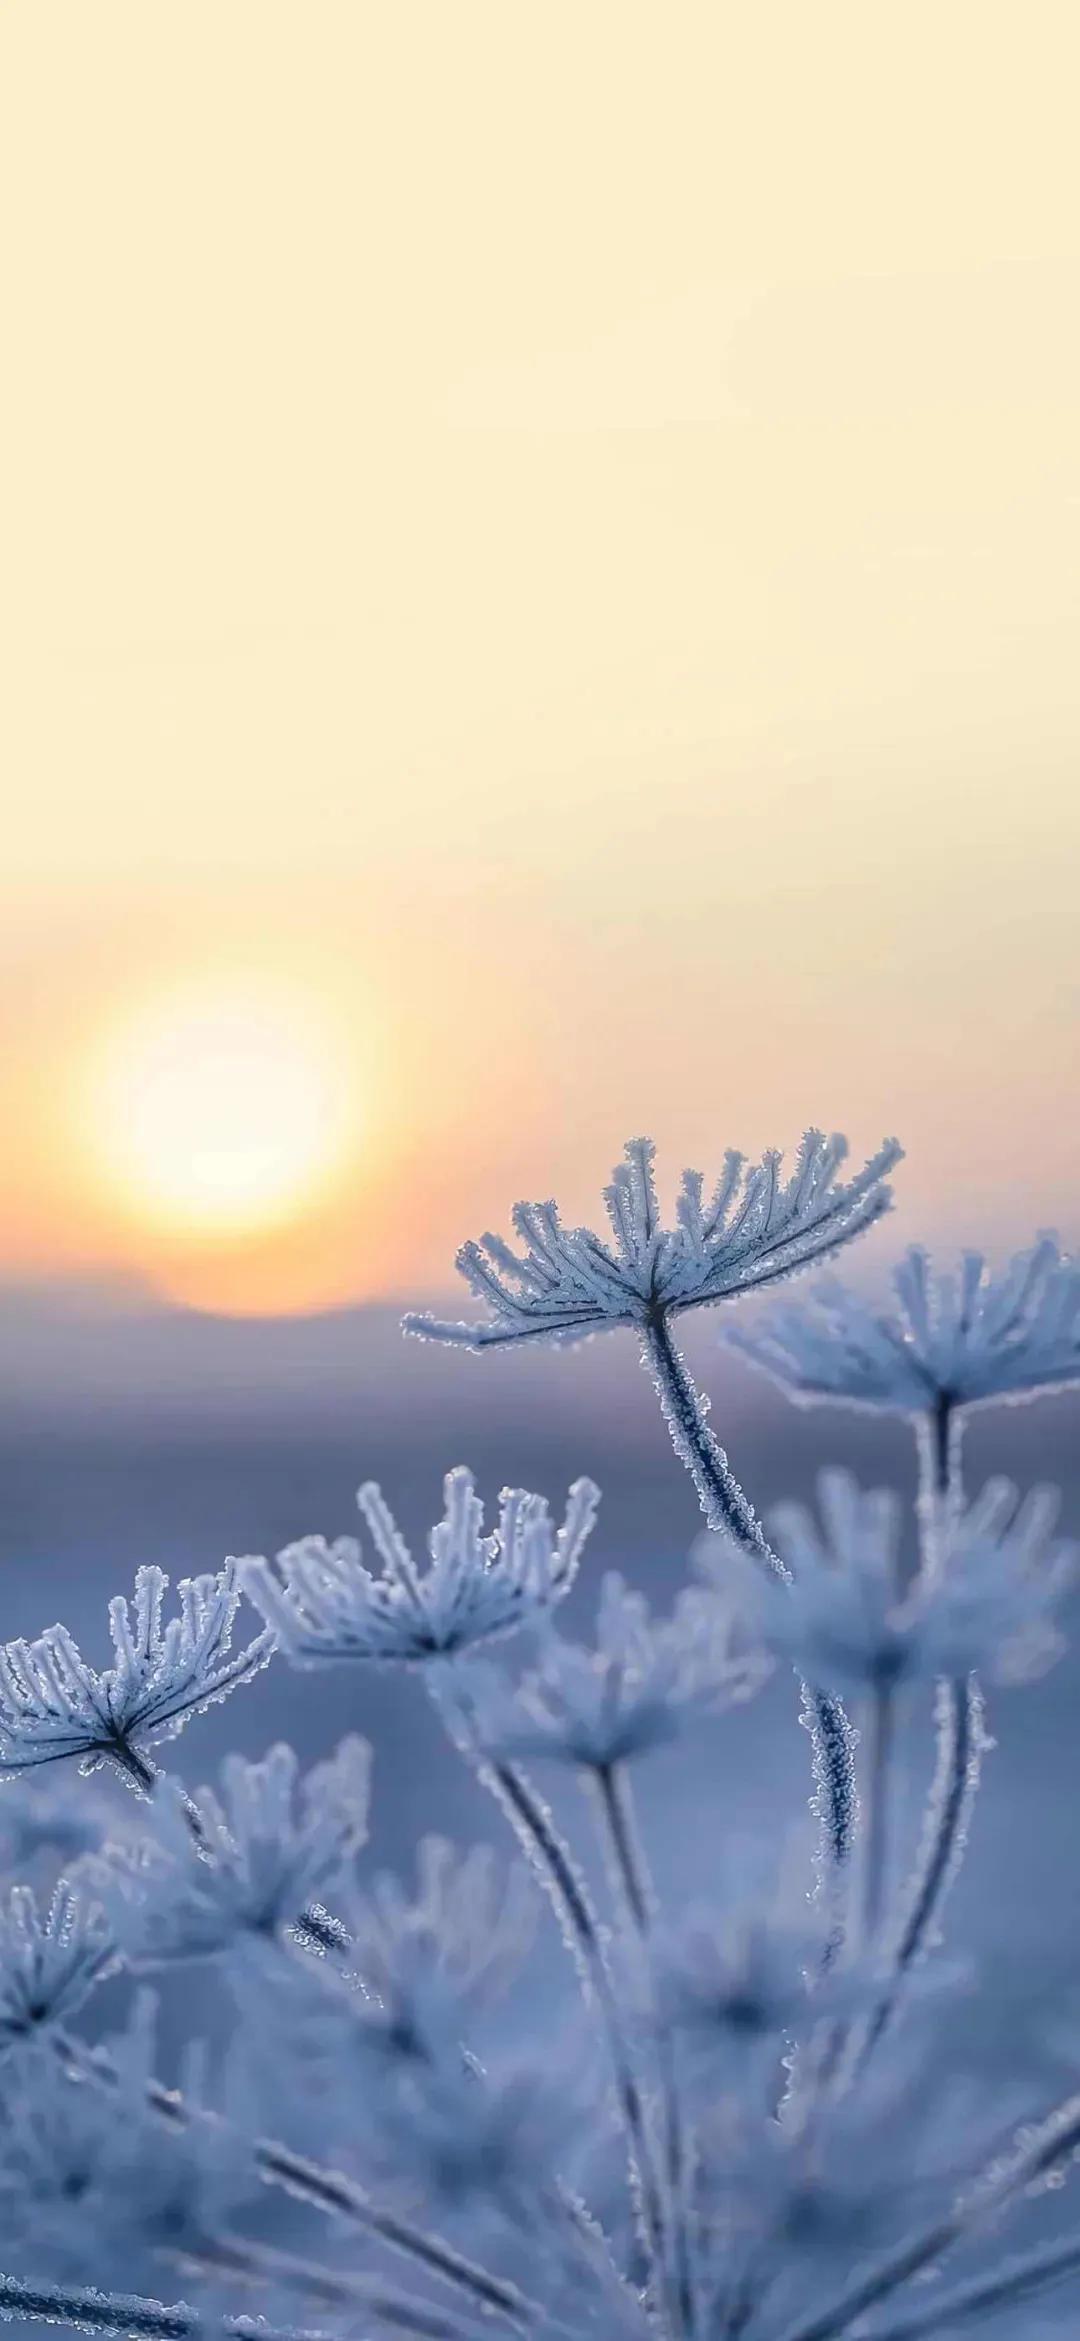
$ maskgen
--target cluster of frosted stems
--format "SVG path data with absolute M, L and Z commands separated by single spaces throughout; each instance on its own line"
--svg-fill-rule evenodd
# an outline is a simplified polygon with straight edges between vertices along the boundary
M 949 2055 L 955 1975 L 932 1958 L 969 1833 L 987 1737 L 982 1688 L 1034 1681 L 1060 1654 L 1059 1606 L 1076 1568 L 1052 1489 L 962 1488 L 960 1433 L 967 1410 L 1080 1382 L 1080 1271 L 1044 1236 L 997 1278 L 972 1253 L 948 1276 L 909 1251 L 881 1312 L 833 1281 L 728 1337 L 795 1396 L 868 1405 L 915 1421 L 921 1490 L 911 1525 L 893 1494 L 823 1471 L 814 1508 L 783 1503 L 761 1520 L 735 1476 L 672 1330 L 685 1311 L 749 1294 L 834 1256 L 888 1209 L 892 1143 L 844 1182 L 844 1141 L 809 1132 L 786 1178 L 779 1157 L 728 1157 L 713 1193 L 690 1172 L 664 1225 L 649 1143 L 632 1141 L 606 1193 L 610 1236 L 564 1226 L 553 1203 L 516 1208 L 517 1249 L 489 1234 L 458 1261 L 485 1314 L 472 1325 L 410 1318 L 408 1330 L 479 1351 L 631 1327 L 706 1522 L 689 1583 L 660 1617 L 614 1572 L 602 1578 L 589 1633 L 561 1623 L 596 1518 L 598 1490 L 579 1478 L 558 1521 L 537 1494 L 503 1489 L 490 1525 L 469 1472 L 453 1470 L 423 1557 L 411 1550 L 374 1483 L 359 1491 L 367 1539 L 314 1537 L 180 1584 L 175 1612 L 156 1568 L 108 1610 L 114 1660 L 98 1673 L 60 1625 L 0 1652 L 0 1850 L 11 1872 L 0 1927 L 0 2316 L 163 2340 L 362 2334 L 473 2341 L 478 2333 L 583 2341 L 901 2341 L 991 2325 L 1021 2340 L 1074 2329 L 1080 2243 L 1050 2205 L 1080 2146 L 1080 2076 L 1039 2100 L 986 2073 L 958 2086 Z M 399 1670 L 404 1700 L 424 1693 L 508 1838 L 505 1853 L 423 1839 L 413 1881 L 369 1867 L 369 1747 L 355 1732 L 306 1772 L 284 1744 L 192 1791 L 161 1766 L 161 1746 L 271 1663 L 345 1671 L 362 1713 L 365 1669 Z M 816 1846 L 748 1847 L 739 1834 L 733 1713 L 794 1670 L 811 1739 Z M 657 1754 L 688 1767 L 684 1826 L 701 1839 L 690 1906 L 659 1892 L 635 1803 L 638 1768 Z M 929 1706 L 935 1729 L 929 1795 L 914 1829 L 901 1761 Z M 183 2012 L 225 2050 L 192 2039 L 163 2074 L 156 1992 L 171 2040 Z M 76 1781 L 90 1770 L 134 1788 L 137 1802 Z

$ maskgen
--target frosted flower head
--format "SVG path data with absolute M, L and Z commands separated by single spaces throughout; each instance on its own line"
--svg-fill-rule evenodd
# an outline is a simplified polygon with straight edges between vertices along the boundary
M 108 1907 L 129 1958 L 149 1962 L 207 1957 L 277 1940 L 302 1923 L 307 1912 L 351 1888 L 356 1856 L 367 1837 L 370 1751 L 363 1739 L 344 1739 L 332 1758 L 313 1767 L 301 1780 L 295 1751 L 280 1743 L 259 1763 L 231 1755 L 222 1766 L 220 1795 L 205 1787 L 190 1798 L 174 1782 L 161 1782 L 151 1805 L 152 1838 L 140 1858 L 98 1866 L 109 1885 Z
M 0 1910 L 0 2058 L 39 2041 L 50 2028 L 67 2023 L 100 1981 L 118 1965 L 116 1946 L 101 1908 L 79 1888 L 62 1880 L 43 1914 L 30 1888 L 14 1886 Z
M 900 1507 L 891 1490 L 861 1491 L 848 1472 L 833 1469 L 819 1475 L 819 1519 L 797 1503 L 779 1506 L 768 1516 L 772 1538 L 792 1580 L 791 1584 L 740 1566 L 743 1603 L 770 1648 L 789 1657 L 808 1678 L 847 1692 L 895 1688 L 915 1680 L 982 1670 L 1002 1683 L 1023 1680 L 1045 1669 L 1062 1647 L 1052 1613 L 1075 1568 L 1075 1547 L 1053 1536 L 1059 1500 L 1055 1491 L 1037 1488 L 1022 1503 L 1011 1482 L 993 1480 L 951 1532 L 941 1567 L 901 1592 L 899 1575 Z M 698 1546 L 701 1567 L 713 1573 L 715 1537 Z
M 142 1796 L 151 1790 L 155 1773 L 145 1751 L 178 1733 L 195 1716 L 250 1679 L 271 1657 L 275 1638 L 266 1629 L 242 1652 L 231 1651 L 232 1633 L 241 1593 L 232 1561 L 218 1574 L 183 1580 L 178 1586 L 179 1613 L 165 1623 L 163 1612 L 169 1580 L 161 1568 L 145 1567 L 137 1572 L 134 1601 L 119 1596 L 109 1604 L 109 1624 L 114 1653 L 114 1665 L 98 1673 L 83 1658 L 67 1629 L 57 1624 L 31 1643 L 21 1639 L 0 1647 L 0 1775 L 12 1776 L 37 1766 L 73 1757 L 87 1774 L 110 1762 Z
M 378 2130 L 412 2087 L 414 2075 L 460 2074 L 464 2039 L 500 1991 L 515 1977 L 536 1933 L 537 1901 L 531 1882 L 519 1864 L 504 1870 L 485 1846 L 462 1853 L 434 1836 L 420 1841 L 415 1888 L 386 1873 L 348 1903 L 350 1939 L 342 1958 L 261 1962 L 249 1971 L 241 2004 L 253 2066 L 253 2085 L 260 2098 L 269 2085 L 290 2105 L 312 2103 L 317 2128 L 347 2137 L 355 2134 L 358 2101 L 363 2103 L 366 2125 Z M 275 2057 L 264 2056 L 267 2034 L 275 2040 Z
M 927 1255 L 916 1247 L 908 1251 L 893 1274 L 897 1308 L 881 1312 L 836 1280 L 823 1282 L 804 1304 L 777 1305 L 752 1329 L 732 1328 L 726 1340 L 795 1394 L 805 1398 L 832 1398 L 877 1409 L 919 1414 L 945 1403 L 967 1407 L 1004 1399 L 1027 1398 L 1080 1380 L 1080 1265 L 1063 1257 L 1053 1236 L 1044 1235 L 995 1276 L 977 1251 L 963 1254 L 957 1274 L 933 1274 Z
M 718 1183 L 706 1202 L 701 1174 L 684 1172 L 673 1228 L 662 1226 L 653 1167 L 655 1148 L 650 1140 L 631 1140 L 605 1194 L 612 1237 L 606 1242 L 587 1228 L 565 1229 L 554 1202 L 517 1204 L 512 1215 L 522 1251 L 518 1252 L 493 1233 L 461 1247 L 456 1265 L 488 1315 L 477 1323 L 450 1323 L 419 1313 L 404 1318 L 405 1331 L 477 1350 L 520 1341 L 572 1342 L 615 1326 L 638 1326 L 777 1281 L 836 1251 L 876 1221 L 892 1201 L 884 1178 L 902 1154 L 897 1142 L 889 1140 L 852 1180 L 843 1184 L 836 1175 L 847 1154 L 846 1139 L 810 1130 L 801 1143 L 790 1178 L 781 1177 L 782 1156 L 774 1150 L 749 1169 L 740 1153 L 729 1151 Z
M 306 1667 L 348 1659 L 416 1664 L 446 1657 L 535 1621 L 558 1603 L 570 1587 L 597 1508 L 598 1490 L 587 1478 L 573 1483 L 562 1528 L 556 1531 L 543 1498 L 518 1490 L 503 1490 L 497 1530 L 483 1534 L 483 1511 L 470 1472 L 458 1467 L 445 1480 L 445 1515 L 429 1534 L 430 1567 L 421 1572 L 407 1549 L 377 1486 L 367 1482 L 358 1499 L 383 1568 L 377 1577 L 366 1569 L 357 1540 L 307 1537 L 278 1554 L 276 1567 L 256 1558 L 242 1563 L 246 1589 L 292 1662 Z
M 760 1651 L 736 1648 L 732 1613 L 697 1588 L 681 1593 L 669 1621 L 652 1621 L 647 1602 L 614 1572 L 604 1578 L 592 1647 L 567 1641 L 552 1631 L 543 1636 L 538 1664 L 515 1686 L 493 1665 L 469 1666 L 443 1693 L 455 1706 L 469 1738 L 488 1753 L 510 1757 L 543 1757 L 602 1771 L 675 1740 L 695 1719 L 748 1698 L 769 1670 Z
M 0 2222 L 6 2237 L 48 2257 L 49 2268 L 83 2278 L 115 2281 L 117 2263 L 143 2283 L 153 2281 L 156 2251 L 198 2250 L 228 2217 L 260 2190 L 248 2152 L 223 2123 L 164 2121 L 146 2099 L 156 2072 L 156 2009 L 152 1994 L 139 1994 L 128 2029 L 107 2044 L 115 2082 L 108 2089 L 71 2079 L 57 2060 L 4 2074 L 0 2158 Z M 183 2056 L 179 2078 L 184 2102 L 197 2109 L 205 2103 L 205 2055 L 196 2043 Z
M 720 2170 L 727 2246 L 733 2233 L 766 2241 L 777 2290 L 768 2332 L 784 2334 L 796 2312 L 804 2315 L 808 2299 L 821 2303 L 844 2284 L 851 2266 L 930 2222 L 984 2156 L 994 2117 L 989 2093 L 956 2088 L 925 2053 L 921 2040 L 897 2033 L 858 2086 L 824 2105 L 809 2132 L 782 2120 L 742 2125 L 729 2166 Z
M 350 1910 L 354 1961 L 372 2019 L 395 2056 L 430 2061 L 440 2039 L 457 2036 L 464 2009 L 481 1999 L 488 2001 L 514 1977 L 534 1938 L 537 1904 L 528 1873 L 517 1863 L 504 1871 L 488 1847 L 479 1845 L 462 1855 L 445 1839 L 429 1836 L 418 1846 L 416 1890 L 410 1894 L 392 1873 L 381 1873 Z
M 654 1966 L 659 2020 L 705 2048 L 715 2045 L 736 2049 L 774 2043 L 804 2020 L 807 2011 L 804 1948 L 777 1936 L 760 1916 L 748 1917 L 692 1913 L 681 1930 L 656 1949 Z

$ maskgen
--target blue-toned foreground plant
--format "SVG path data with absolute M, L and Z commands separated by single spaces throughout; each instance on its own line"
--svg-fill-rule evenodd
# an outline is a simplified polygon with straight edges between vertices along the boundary
M 505 1489 L 490 1527 L 469 1473 L 452 1471 L 424 1562 L 411 1552 L 374 1484 L 359 1495 L 375 1567 L 359 1539 L 314 1537 L 183 1586 L 171 1621 L 160 1571 L 110 1607 L 114 1663 L 98 1673 L 59 1626 L 0 1655 L 0 1847 L 15 1868 L 0 1922 L 0 2314 L 149 2337 L 408 2334 L 446 2341 L 499 2333 L 581 2341 L 896 2341 L 999 2325 L 1017 2341 L 1074 2329 L 1080 2256 L 1057 2185 L 1080 2150 L 1080 2086 L 1054 2101 L 958 2060 L 948 1995 L 957 1979 L 930 1958 L 967 1834 L 986 1739 L 980 1686 L 1030 1682 L 1060 1653 L 1059 1603 L 1076 1564 L 1051 1492 L 995 1481 L 968 1501 L 960 1484 L 964 1409 L 1079 1379 L 1075 1270 L 1045 1238 L 997 1281 L 971 1263 L 939 1283 L 913 1253 L 898 1276 L 904 1316 L 879 1316 L 835 1287 L 750 1334 L 742 1345 L 797 1392 L 890 1407 L 916 1421 L 922 1466 L 916 1559 L 907 1558 L 896 1498 L 825 1471 L 814 1510 L 783 1504 L 759 1522 L 712 1433 L 671 1329 L 679 1314 L 773 1282 L 829 1255 L 881 1216 L 892 1146 L 841 1185 L 842 1142 L 809 1135 L 787 1182 L 772 1155 L 750 1173 L 731 1155 L 711 1203 L 688 1173 L 672 1229 L 661 1225 L 649 1147 L 635 1142 L 607 1194 L 614 1241 L 563 1229 L 553 1206 L 519 1207 L 520 1256 L 490 1237 L 462 1257 L 490 1321 L 423 1331 L 483 1348 L 623 1326 L 635 1330 L 708 1521 L 691 1583 L 659 1618 L 616 1574 L 602 1582 L 592 1637 L 571 1636 L 560 1617 L 595 1522 L 597 1489 L 577 1480 L 559 1525 L 540 1496 Z M 278 1655 L 279 1664 L 344 1670 L 362 1723 L 366 1670 L 399 1670 L 402 1698 L 430 1696 L 454 1747 L 510 1826 L 509 1858 L 424 1840 L 413 1881 L 372 1871 L 367 1846 L 369 1750 L 354 1734 L 305 1773 L 285 1745 L 191 1790 L 158 1769 L 160 1744 Z M 691 1906 L 662 1906 L 635 1809 L 635 1769 L 661 1748 L 686 1756 L 714 1715 L 750 1701 L 777 1663 L 808 1682 L 826 1869 L 796 1841 L 773 1862 L 740 1846 L 734 1780 L 718 1780 Z M 162 2077 L 155 1990 L 176 2024 L 175 1978 L 189 1968 L 207 1980 L 213 2050 L 190 2040 L 175 2088 Z M 905 1824 L 901 1759 L 932 1695 L 939 1737 L 921 1826 Z M 554 1800 L 580 1783 L 600 1858 L 590 1866 L 532 1773 L 546 1766 Z M 554 1989 L 537 1885 L 556 1916 L 582 1996 Z M 112 1808 L 76 1774 L 104 1766 L 138 1789 Z M 116 2033 L 102 2038 L 95 1993 L 108 1982 Z M 245 1596 L 263 1623 L 231 1649 Z

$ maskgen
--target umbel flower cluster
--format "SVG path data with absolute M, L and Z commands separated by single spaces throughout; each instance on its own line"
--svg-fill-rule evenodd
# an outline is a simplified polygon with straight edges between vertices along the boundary
M 417 2336 L 417 2341 L 897 2341 L 993 2329 L 1020 2341 L 1078 2330 L 1080 2249 L 1066 2181 L 1080 2150 L 1080 2081 L 1064 2005 L 1057 2086 L 962 2049 L 981 1990 L 977 1967 L 940 1954 L 950 1891 L 966 1852 L 988 1739 L 984 1699 L 1040 1679 L 1062 1651 L 1060 1612 L 1076 1568 L 1053 1490 L 963 1486 L 961 1432 L 969 1409 L 1080 1383 L 1080 1270 L 1045 1236 L 997 1278 L 973 1254 L 944 1276 L 910 1251 L 882 1313 L 832 1280 L 729 1338 L 795 1396 L 887 1409 L 916 1427 L 920 1498 L 909 1524 L 895 1495 L 826 1468 L 812 1509 L 789 1501 L 759 1519 L 717 1438 L 674 1331 L 688 1309 L 735 1300 L 835 1256 L 886 1212 L 893 1143 L 844 1182 L 844 1141 L 809 1132 L 790 1171 L 730 1154 L 713 1195 L 689 1172 L 665 1226 L 648 1143 L 633 1141 L 606 1194 L 611 1237 L 564 1226 L 553 1203 L 517 1207 L 518 1251 L 491 1234 L 459 1259 L 484 1313 L 473 1325 L 409 1318 L 408 1331 L 480 1351 L 630 1328 L 706 1524 L 661 1616 L 614 1572 L 588 1597 L 588 1551 L 599 1491 L 579 1477 L 559 1516 L 539 1494 L 504 1489 L 487 1511 L 467 1469 L 452 1469 L 426 1554 L 410 1549 L 375 1484 L 360 1489 L 364 1537 L 309 1538 L 170 1589 L 154 1568 L 108 1607 L 113 1662 L 98 1672 L 60 1625 L 0 1652 L 0 2315 L 149 2338 Z M 498 1841 L 464 1850 L 428 1837 L 404 1876 L 371 1863 L 364 1685 L 375 1669 L 433 1707 Z M 225 1762 L 217 1785 L 188 1787 L 163 1761 L 172 1740 L 270 1666 L 340 1671 L 358 1727 L 305 1772 L 288 1745 Z M 740 1833 L 736 1717 L 800 1684 L 815 1829 L 772 1850 Z M 692 1781 L 697 1891 L 685 1908 L 660 1895 L 637 1807 L 638 1771 L 662 1750 Z M 565 1623 L 571 1588 L 592 1630 Z M 921 1818 L 919 1735 L 930 1729 Z

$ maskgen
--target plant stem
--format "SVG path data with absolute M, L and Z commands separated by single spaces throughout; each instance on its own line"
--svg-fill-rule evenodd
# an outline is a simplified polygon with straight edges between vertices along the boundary
M 588 1776 L 595 1788 L 603 1844 L 615 1890 L 635 1934 L 642 1940 L 647 1936 L 657 1902 L 640 1840 L 630 1780 L 624 1764 L 591 1766 Z
M 625 2039 L 624 2028 L 600 1931 L 585 1885 L 548 1812 L 521 1768 L 508 1762 L 487 1761 L 473 1750 L 470 1757 L 478 1776 L 500 1803 L 553 1904 L 564 1938 L 573 1953 L 586 1991 L 595 1999 L 603 2018 L 630 2155 L 631 2183 L 654 2288 L 658 2285 L 665 2261 L 665 2229 L 662 2198 L 643 2101 Z
M 928 1801 L 921 1852 L 896 1953 L 897 1972 L 906 1972 L 926 1943 L 962 1857 L 978 1785 L 984 1748 L 983 1701 L 974 1675 L 939 1683 L 936 1710 L 938 1732 L 937 1759 Z M 920 1575 L 931 1576 L 946 1565 L 948 1542 L 963 1505 L 961 1465 L 962 1416 L 944 1394 L 919 1425 L 919 1467 Z
M 944 1391 L 916 1423 L 919 1469 L 917 1508 L 920 1534 L 919 1575 L 936 1577 L 945 1563 L 949 1538 L 963 1507 L 961 1460 L 963 1414 Z
M 782 1579 L 790 1574 L 769 1544 L 761 1523 L 731 1469 L 727 1457 L 708 1424 L 709 1401 L 696 1385 L 673 1337 L 667 1315 L 659 1310 L 642 1329 L 642 1360 L 652 1375 L 674 1450 L 693 1480 L 702 1512 L 711 1531 L 728 1532 L 741 1547 Z
M 314 2341 L 314 2337 L 299 2334 L 295 2328 L 275 2327 L 241 2317 L 205 2316 L 184 2303 L 166 2305 L 151 2299 L 79 2286 L 30 2283 L 0 2273 L 0 2316 L 9 2319 L 28 2319 L 69 2325 L 81 2331 L 132 2337 L 132 2341 L 191 2341 L 210 2335 L 258 2337 L 258 2341 Z
M 300 2256 L 238 2236 L 226 2235 L 189 2250 L 180 2249 L 172 2255 L 181 2269 L 201 2275 L 234 2274 L 253 2284 L 284 2284 L 331 2305 L 366 2309 L 371 2315 L 422 2341 L 467 2341 L 466 2328 L 433 2305 L 310 2262 Z
M 755 1560 L 785 1580 L 790 1575 L 768 1541 L 758 1517 L 731 1470 L 728 1459 L 708 1425 L 708 1399 L 698 1389 L 673 1338 L 667 1314 L 659 1309 L 642 1330 L 642 1361 L 651 1372 L 675 1452 L 691 1475 L 709 1529 L 728 1533 Z M 840 1701 L 804 1685 L 804 1717 L 812 1738 L 817 1810 L 823 1827 L 826 1870 L 843 1871 L 851 1854 L 857 1805 L 852 1731 Z
M 974 2278 L 875 2331 L 874 2341 L 915 2341 L 915 2337 L 938 2332 L 970 2318 L 1020 2302 L 1080 2273 L 1080 2246 L 1074 2237 L 1061 2242 L 1034 2247 L 1026 2253 L 1013 2255 L 985 2276 Z
M 975 1676 L 939 1680 L 935 1693 L 936 1757 L 916 1863 L 890 1956 L 892 1981 L 865 2034 L 857 2062 L 863 2066 L 893 2016 L 904 1977 L 927 1947 L 964 1853 L 986 1745 L 983 1701 Z M 962 1507 L 961 1450 L 962 1420 L 944 1394 L 918 1425 L 919 1485 L 917 1508 L 920 1531 L 919 1577 L 930 1578 L 946 1565 L 948 1539 Z
M 1055 2168 L 1066 2165 L 1080 2145 L 1080 2097 L 1073 2095 L 1025 2135 L 1022 2145 L 1007 2159 L 996 2159 L 968 2193 L 929 2229 L 907 2241 L 858 2280 L 840 2299 L 805 2322 L 788 2327 L 780 2341 L 835 2341 L 872 2308 L 927 2267 Z
M 691 2262 L 687 2195 L 688 2169 L 687 2146 L 672 2037 L 668 2027 L 660 2027 L 656 2039 L 663 2121 L 664 2163 L 667 2192 L 668 2258 L 674 2329 L 691 2336 L 696 2328 L 696 2295 Z M 618 1897 L 644 1956 L 655 1903 L 655 1894 L 638 1831 L 630 1780 L 624 1764 L 596 1767 L 592 1772 L 600 1818 L 602 1839 Z
M 983 1704 L 974 1677 L 940 1681 L 937 1692 L 938 1753 L 928 1801 L 923 1848 L 912 1887 L 910 1903 L 895 1954 L 897 1972 L 903 1975 L 925 1945 L 962 1857 L 980 1773 L 984 1747 Z
M 873 1944 L 878 1934 L 884 1909 L 889 1857 L 889 1779 L 895 1720 L 893 1692 L 887 1684 L 876 1685 L 868 1701 L 863 1736 L 867 1759 L 863 1781 L 864 1826 L 862 1892 L 862 1938 L 865 1948 Z
M 518 2326 L 527 2326 L 538 2312 L 514 2284 L 494 2275 L 444 2241 L 372 2201 L 363 2188 L 343 2174 L 314 2163 L 278 2142 L 259 2138 L 249 2142 L 258 2174 L 268 2183 L 357 2228 L 417 2262 L 489 2312 L 496 2312 Z M 67 2070 L 82 2079 L 91 2078 L 113 2088 L 120 2086 L 120 2073 L 106 2052 L 65 2034 L 56 2034 L 56 2048 Z M 231 2129 L 219 2115 L 192 2106 L 180 2095 L 152 2079 L 146 2086 L 146 2100 L 163 2119 L 183 2127 L 197 2119 Z

